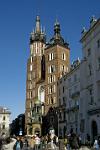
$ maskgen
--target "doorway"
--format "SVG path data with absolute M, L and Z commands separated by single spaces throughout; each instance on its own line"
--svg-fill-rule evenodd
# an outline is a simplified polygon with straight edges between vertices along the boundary
M 91 129 L 92 133 L 92 140 L 95 141 L 93 140 L 97 137 L 98 133 L 97 125 L 96 121 L 92 121 L 92 128 L 91 126 L 92 130 Z

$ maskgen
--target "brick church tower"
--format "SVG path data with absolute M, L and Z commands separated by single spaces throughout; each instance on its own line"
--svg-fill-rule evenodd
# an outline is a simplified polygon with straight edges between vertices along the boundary
M 69 44 L 65 42 L 61 35 L 60 30 L 60 25 L 58 21 L 56 20 L 54 27 L 54 34 L 53 38 L 52 38 L 47 46 L 46 46 L 45 50 L 45 54 L 46 70 L 46 75 L 45 84 L 46 88 L 45 97 L 46 95 L 45 102 L 45 113 L 47 113 L 50 107 L 57 107 L 57 83 L 58 79 L 62 77 L 62 75 L 63 75 L 69 71 L 70 60 L 70 53 L 68 45 Z
M 40 18 L 38 15 L 36 18 L 36 26 L 35 31 L 32 32 L 30 38 L 30 55 L 27 64 L 27 73 L 26 90 L 26 110 L 25 114 L 26 126 L 26 130 L 27 134 L 35 134 L 37 131 L 40 135 L 41 133 L 41 116 L 44 110 L 43 106 L 42 105 L 44 102 L 45 92 L 44 94 L 44 89 L 45 71 L 45 66 L 44 51 L 46 39 L 45 32 L 40 29 Z

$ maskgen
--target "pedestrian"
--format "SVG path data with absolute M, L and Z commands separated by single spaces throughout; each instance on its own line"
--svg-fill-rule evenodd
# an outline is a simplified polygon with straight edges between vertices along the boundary
M 80 134 L 78 137 L 78 142 L 80 148 L 82 144 L 82 139 Z
M 38 150 L 40 146 L 40 139 L 37 134 L 36 136 L 35 134 L 35 150 Z
M 95 150 L 99 150 L 99 146 L 98 141 L 96 138 L 93 145 L 93 147 Z
M 13 150 L 22 150 L 23 146 L 23 144 L 22 140 L 18 137 L 17 136 L 17 140 L 15 144 L 14 145 Z
M 76 134 L 74 133 L 72 133 L 70 139 L 70 145 L 72 149 L 79 149 L 78 140 L 78 138 Z
M 30 146 L 31 150 L 34 150 L 35 142 L 35 136 L 32 136 L 30 140 Z

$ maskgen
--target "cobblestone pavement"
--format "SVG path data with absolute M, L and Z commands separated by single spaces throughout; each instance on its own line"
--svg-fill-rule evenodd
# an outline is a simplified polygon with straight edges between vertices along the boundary
M 87 147 L 82 147 L 78 150 L 93 150 Z

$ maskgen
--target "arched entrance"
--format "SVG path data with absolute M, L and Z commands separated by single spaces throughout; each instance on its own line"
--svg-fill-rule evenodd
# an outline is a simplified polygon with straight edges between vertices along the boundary
M 97 124 L 96 121 L 92 121 L 92 126 L 91 127 L 92 131 L 91 129 L 92 133 L 92 136 L 93 142 L 95 138 L 98 134 Z

